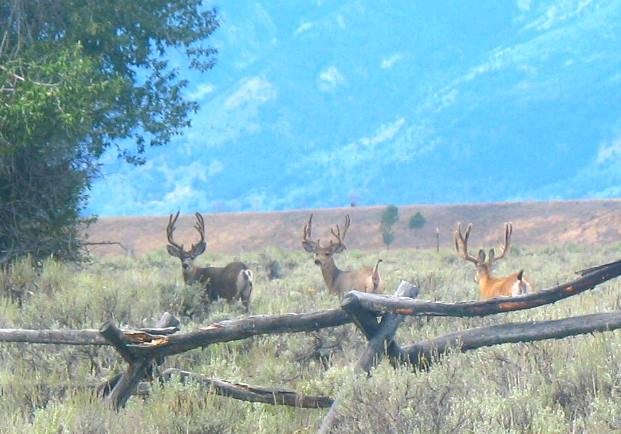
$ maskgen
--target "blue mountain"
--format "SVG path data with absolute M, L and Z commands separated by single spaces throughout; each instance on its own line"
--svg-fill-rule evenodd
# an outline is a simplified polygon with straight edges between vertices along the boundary
M 614 0 L 507 1 L 485 0 L 475 2 L 390 0 L 320 0 L 310 1 L 240 0 L 207 4 L 218 7 L 222 24 L 212 42 L 219 51 L 216 68 L 203 74 L 182 69 L 190 84 L 187 95 L 202 104 L 185 133 L 165 147 L 149 150 L 147 165 L 136 168 L 123 165 L 111 154 L 104 159 L 104 177 L 94 185 L 87 211 L 101 215 L 164 214 L 177 209 L 211 211 L 272 210 L 364 204 L 459 203 L 469 202 L 619 197 L 621 192 L 621 2 Z

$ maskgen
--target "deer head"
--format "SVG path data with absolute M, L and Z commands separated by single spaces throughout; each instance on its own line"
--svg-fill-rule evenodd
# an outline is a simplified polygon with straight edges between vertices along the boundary
M 175 229 L 175 225 L 180 213 L 179 211 L 174 215 L 170 215 L 166 230 L 168 243 L 167 250 L 170 255 L 180 259 L 182 264 L 183 276 L 186 283 L 190 283 L 194 280 L 196 268 L 194 264 L 194 259 L 203 253 L 206 247 L 205 236 L 205 227 L 203 217 L 199 212 L 195 213 L 196 219 L 197 220 L 194 226 L 200 236 L 200 241 L 192 245 L 190 250 L 185 250 L 182 244 L 176 243 L 173 238 L 173 233 Z
M 316 265 L 324 266 L 332 261 L 333 261 L 333 255 L 340 253 L 346 249 L 344 242 L 345 237 L 350 224 L 350 219 L 349 215 L 346 215 L 342 234 L 339 225 L 336 225 L 336 230 L 331 227 L 331 233 L 336 242 L 331 239 L 328 245 L 321 246 L 320 240 L 314 241 L 311 238 L 312 219 L 313 215 L 311 214 L 308 221 L 304 226 L 302 243 L 303 247 L 307 252 L 314 253 L 314 261 Z
M 461 227 L 461 223 L 458 223 L 458 227 L 455 233 L 455 246 L 457 253 L 461 255 L 465 260 L 475 264 L 477 271 L 474 281 L 479 282 L 482 275 L 489 275 L 493 264 L 505 257 L 510 247 L 510 241 L 512 233 L 512 223 L 506 223 L 505 226 L 504 244 L 501 248 L 501 254 L 496 257 L 494 248 L 490 249 L 486 258 L 486 252 L 482 249 L 479 250 L 477 257 L 472 256 L 468 251 L 468 247 L 467 245 L 472 227 L 472 223 L 468 225 L 464 233 L 462 233 Z
M 311 214 L 308 221 L 304 226 L 303 231 L 302 246 L 306 251 L 314 254 L 314 260 L 315 264 L 320 266 L 326 285 L 330 291 L 341 295 L 347 291 L 355 290 L 369 292 L 381 292 L 382 288 L 382 283 L 378 265 L 382 262 L 379 258 L 374 268 L 366 267 L 356 270 L 350 271 L 340 270 L 336 265 L 334 261 L 334 255 L 344 251 L 346 247 L 344 242 L 347 231 L 350 225 L 350 217 L 346 214 L 344 226 L 342 228 L 338 225 L 331 229 L 332 238 L 328 245 L 321 245 L 320 240 L 314 241 L 311 238 L 312 219 L 313 215 Z

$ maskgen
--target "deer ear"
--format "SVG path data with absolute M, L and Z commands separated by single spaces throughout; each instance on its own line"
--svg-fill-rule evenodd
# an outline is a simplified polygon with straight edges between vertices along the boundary
M 206 247 L 206 244 L 203 240 L 196 245 L 194 246 L 193 247 L 191 251 L 191 257 L 194 258 L 200 255 L 205 251 Z
M 305 251 L 312 253 L 314 253 L 315 249 L 314 243 L 310 241 L 306 240 L 307 241 L 302 241 L 302 245 Z
M 495 257 L 495 251 L 493 248 L 489 250 L 488 257 L 488 261 L 489 265 L 492 265 L 493 262 Z
M 343 244 L 337 244 L 333 250 L 334 255 L 335 254 L 343 252 L 346 248 L 347 247 Z
M 170 255 L 179 258 L 181 258 L 182 254 L 181 250 L 177 247 L 169 244 L 168 246 L 167 244 L 167 250 Z
M 478 253 L 478 259 L 479 263 L 484 263 L 485 261 L 486 255 L 483 249 L 480 249 Z

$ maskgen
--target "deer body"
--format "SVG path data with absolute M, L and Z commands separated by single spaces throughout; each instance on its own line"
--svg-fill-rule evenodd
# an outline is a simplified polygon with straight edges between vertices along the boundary
M 248 307 L 253 284 L 253 273 L 243 262 L 233 262 L 223 267 L 195 267 L 189 272 L 183 271 L 184 280 L 186 284 L 191 284 L 197 282 L 201 283 L 206 291 L 210 302 L 222 297 L 231 303 L 239 298 L 247 309 Z
M 339 253 L 346 249 L 343 241 L 350 223 L 349 216 L 346 216 L 346 220 L 342 236 L 338 224 L 336 227 L 336 233 L 332 228 L 331 233 L 337 240 L 336 244 L 331 240 L 329 246 L 321 246 L 319 240 L 315 241 L 310 240 L 311 233 L 312 215 L 311 215 L 308 222 L 304 227 L 304 233 L 302 243 L 305 250 L 314 254 L 314 261 L 316 265 L 320 266 L 323 278 L 329 291 L 336 294 L 341 295 L 349 291 L 354 290 L 380 294 L 382 281 L 378 269 L 381 259 L 377 261 L 375 267 L 366 267 L 358 270 L 350 271 L 341 270 L 336 265 L 334 259 L 334 255 Z
M 523 270 L 504 277 L 493 277 L 491 273 L 492 265 L 497 261 L 504 258 L 509 249 L 512 232 L 512 226 L 510 222 L 505 225 L 505 239 L 500 256 L 496 257 L 494 249 L 490 249 L 488 255 L 481 249 L 476 257 L 469 254 L 467 245 L 472 225 L 469 225 L 462 235 L 460 223 L 455 233 L 455 246 L 457 251 L 466 261 L 473 262 L 476 268 L 476 272 L 475 279 L 478 283 L 480 288 L 480 299 L 483 300 L 503 296 L 517 296 L 533 292 L 533 288 L 529 281 L 523 276 Z
M 484 300 L 501 296 L 516 296 L 532 292 L 532 288 L 529 282 L 523 277 L 523 270 L 505 277 L 499 278 L 490 277 L 489 272 L 485 273 L 479 272 L 480 299 Z
M 381 292 L 381 278 L 377 270 L 372 267 L 365 267 L 361 269 L 353 271 L 348 271 L 340 270 L 336 265 L 332 257 L 327 262 L 319 264 L 321 269 L 324 280 L 329 291 L 341 295 L 350 290 L 355 290 L 373 293 Z M 374 278 L 375 273 L 377 277 Z
M 174 242 L 173 238 L 174 226 L 179 215 L 179 211 L 174 217 L 170 214 L 167 232 L 169 245 L 167 247 L 169 254 L 180 259 L 182 264 L 182 273 L 185 284 L 201 283 L 204 287 L 210 302 L 222 297 L 230 302 L 240 299 L 247 311 L 253 287 L 253 273 L 243 262 L 233 262 L 223 267 L 197 267 L 194 263 L 194 259 L 205 251 L 206 245 L 204 238 L 204 221 L 200 213 L 196 213 L 197 222 L 195 226 L 202 239 L 187 252 L 182 246 Z

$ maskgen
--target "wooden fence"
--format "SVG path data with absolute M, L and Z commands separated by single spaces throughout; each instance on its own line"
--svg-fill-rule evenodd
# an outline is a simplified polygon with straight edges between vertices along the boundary
M 356 368 L 361 372 L 368 372 L 386 354 L 393 365 L 407 364 L 415 368 L 426 368 L 450 349 L 463 352 L 487 346 L 509 343 L 556 339 L 587 333 L 608 331 L 621 328 L 621 312 L 615 312 L 576 316 L 559 320 L 504 324 L 469 329 L 402 346 L 393 339 L 397 329 L 406 316 L 425 316 L 478 317 L 527 309 L 550 304 L 594 288 L 600 284 L 621 275 L 621 260 L 584 270 L 573 281 L 534 293 L 515 297 L 504 297 L 479 302 L 445 303 L 414 300 L 420 291 L 417 287 L 402 281 L 393 296 L 370 294 L 354 291 L 347 293 L 342 300 L 341 308 L 308 313 L 277 315 L 260 315 L 214 323 L 191 332 L 180 333 L 177 319 L 166 312 L 154 327 L 122 331 L 111 322 L 105 322 L 99 330 L 46 330 L 0 329 L 0 342 L 17 342 L 49 344 L 112 346 L 127 363 L 127 369 L 101 384 L 97 389 L 99 395 L 117 409 L 121 408 L 136 391 L 139 382 L 145 379 L 150 380 L 157 376 L 163 380 L 173 377 L 197 382 L 217 394 L 243 400 L 309 408 L 330 408 L 319 431 L 328 433 L 335 420 L 335 405 L 338 400 L 323 396 L 304 396 L 290 390 L 233 383 L 175 369 L 169 369 L 160 374 L 158 368 L 166 357 L 214 344 L 244 339 L 256 335 L 307 332 L 354 323 L 367 339 Z

